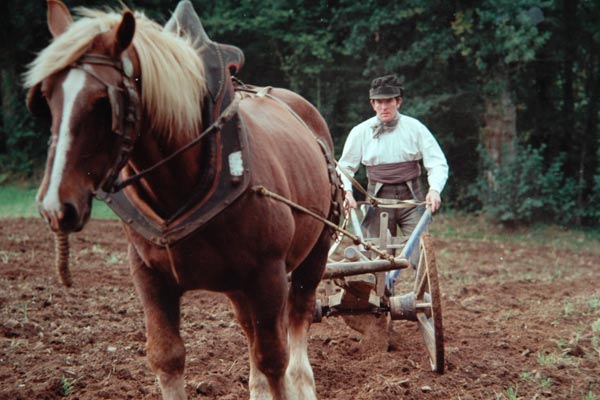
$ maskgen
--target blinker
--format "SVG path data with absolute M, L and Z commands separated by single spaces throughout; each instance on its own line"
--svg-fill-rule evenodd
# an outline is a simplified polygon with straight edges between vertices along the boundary
M 109 100 L 111 105 L 112 113 L 112 130 L 115 134 L 119 135 L 123 135 L 122 124 L 122 120 L 121 116 L 124 105 L 124 100 L 122 94 L 122 90 L 115 86 L 112 85 L 107 88 Z
M 50 123 L 51 118 L 50 111 L 49 107 L 42 94 L 41 88 L 41 84 L 39 83 L 30 89 L 27 95 L 26 104 L 27 108 L 32 115 L 38 120 L 44 123 Z
M 124 55 L 122 58 L 122 66 L 124 74 L 129 78 L 133 77 L 134 70 L 133 69 L 133 65 L 131 61 L 128 57 Z

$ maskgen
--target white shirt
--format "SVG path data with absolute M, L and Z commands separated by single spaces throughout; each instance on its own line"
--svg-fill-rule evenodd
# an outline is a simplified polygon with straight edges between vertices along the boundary
M 429 189 L 441 193 L 448 178 L 448 166 L 445 156 L 433 135 L 421 122 L 414 118 L 398 113 L 399 121 L 396 127 L 393 131 L 380 134 L 377 138 L 373 138 L 373 126 L 379 122 L 376 115 L 354 127 L 349 134 L 344 146 L 343 152 L 338 164 L 352 176 L 357 171 L 361 164 L 368 166 L 418 160 L 422 160 L 427 174 Z M 351 181 L 340 171 L 345 190 L 351 190 L 352 186 Z

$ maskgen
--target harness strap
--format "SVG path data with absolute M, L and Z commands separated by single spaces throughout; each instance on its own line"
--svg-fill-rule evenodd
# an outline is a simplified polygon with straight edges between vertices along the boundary
M 179 285 L 181 284 L 181 280 L 177 272 L 175 264 L 172 253 L 171 246 L 168 242 L 165 246 L 170 266 L 172 274 L 175 279 L 175 282 Z

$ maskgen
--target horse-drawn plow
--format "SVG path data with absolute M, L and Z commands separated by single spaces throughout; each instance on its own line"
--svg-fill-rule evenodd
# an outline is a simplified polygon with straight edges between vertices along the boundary
M 333 142 L 327 124 L 317 109 L 298 94 L 279 88 L 257 88 L 232 80 L 245 61 L 242 50 L 210 41 L 190 1 L 182 1 L 164 28 L 139 13 L 84 10 L 75 21 L 66 5 L 58 0 L 47 2 L 48 27 L 54 38 L 27 70 L 28 109 L 53 127 L 47 167 L 37 197 L 40 212 L 58 239 L 58 269 L 62 282 L 69 287 L 67 234 L 80 231 L 90 220 L 93 195 L 106 202 L 122 220 L 128 240 L 130 273 L 144 310 L 146 327 L 146 353 L 165 399 L 186 399 L 184 372 L 186 350 L 180 331 L 180 303 L 183 293 L 198 289 L 221 292 L 229 298 L 248 342 L 250 367 L 248 384 L 251 398 L 316 399 L 315 379 L 308 360 L 307 337 L 316 296 L 331 240 L 331 227 L 337 228 L 342 194 L 332 154 Z M 421 328 L 435 371 L 443 371 L 442 325 L 435 263 L 427 235 L 421 235 L 430 220 L 429 211 L 406 243 L 381 231 L 380 237 L 354 241 L 363 248 L 347 248 L 348 262 L 328 264 L 325 279 L 335 281 L 315 312 L 316 317 L 362 313 L 416 321 Z M 396 297 L 394 290 L 399 269 L 408 269 L 413 248 L 420 249 L 413 292 Z M 374 274 L 372 284 L 363 285 L 349 281 L 350 275 Z M 165 64 L 170 58 L 181 62 Z
M 337 261 L 329 260 L 323 278 L 325 295 L 317 300 L 315 308 L 314 321 L 319 322 L 325 317 L 370 314 L 393 320 L 404 320 L 416 322 L 425 344 L 432 370 L 439 373 L 444 373 L 444 347 L 442 309 L 436 262 L 432 240 L 426 229 L 431 221 L 431 210 L 426 210 L 416 228 L 409 237 L 391 237 L 387 229 L 388 213 L 381 213 L 380 236 L 375 238 L 362 238 L 343 250 L 343 260 Z M 395 294 L 396 281 L 403 269 L 414 273 L 412 288 L 408 293 Z M 418 251 L 418 262 L 412 266 L 410 259 L 417 260 L 412 254 Z M 360 231 L 360 227 L 355 224 L 354 231 Z

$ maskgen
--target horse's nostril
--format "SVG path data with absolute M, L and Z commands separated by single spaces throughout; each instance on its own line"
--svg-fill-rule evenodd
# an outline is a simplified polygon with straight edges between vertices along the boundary
M 69 203 L 64 203 L 63 208 L 63 220 L 66 225 L 72 226 L 78 219 L 78 215 L 76 207 L 73 204 Z

